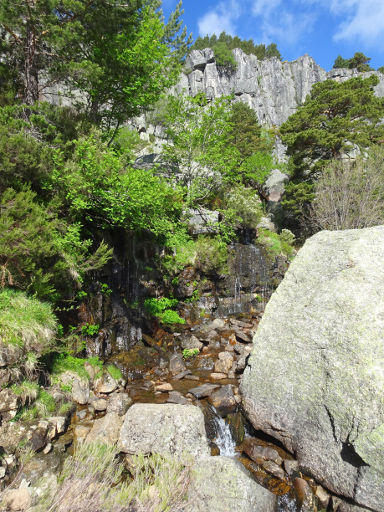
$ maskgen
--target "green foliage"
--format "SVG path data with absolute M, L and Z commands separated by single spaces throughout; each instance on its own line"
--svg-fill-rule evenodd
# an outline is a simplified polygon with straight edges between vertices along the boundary
M 377 71 L 383 74 L 384 74 L 384 66 L 382 66 L 378 68 Z
M 258 232 L 257 242 L 264 247 L 268 257 L 273 261 L 274 261 L 277 256 L 282 255 L 287 256 L 290 260 L 294 256 L 295 252 L 293 245 L 295 238 L 294 234 L 290 231 L 284 228 L 280 234 L 275 233 L 266 229 L 260 229 Z
M 378 77 L 372 76 L 365 79 L 357 77 L 341 83 L 330 80 L 321 83 L 315 84 L 310 95 L 305 102 L 280 128 L 283 143 L 287 145 L 287 153 L 290 157 L 290 167 L 292 171 L 292 182 L 288 186 L 284 201 L 285 207 L 295 214 L 308 204 L 314 198 L 312 187 L 313 183 L 321 173 L 324 166 L 330 159 L 339 157 L 354 145 L 361 149 L 366 148 L 383 140 L 384 134 L 384 127 L 381 121 L 384 115 L 384 99 L 376 97 L 374 93 L 374 87 L 378 82 Z
M 114 365 L 111 364 L 106 367 L 108 372 L 113 379 L 118 380 L 122 379 L 123 377 L 121 370 Z
M 361 52 L 356 52 L 353 57 L 349 59 L 345 59 L 339 55 L 336 59 L 334 63 L 333 68 L 341 68 L 356 69 L 360 72 L 365 72 L 374 70 L 370 67 L 369 62 L 371 59 L 367 57 Z
M 224 208 L 220 209 L 222 216 L 222 220 L 220 224 L 220 232 L 222 237 L 227 243 L 234 239 L 236 230 L 242 227 L 255 229 L 262 217 L 264 212 L 258 193 L 253 189 L 240 184 L 229 189 L 224 195 Z
M 89 336 L 93 336 L 97 335 L 100 329 L 100 325 L 98 324 L 93 324 L 85 323 L 81 328 L 81 333 L 84 335 Z
M 151 298 L 145 299 L 144 303 L 144 307 L 149 314 L 158 318 L 162 323 L 167 324 L 184 324 L 185 320 L 179 316 L 177 312 L 171 309 L 172 308 L 176 307 L 178 303 L 177 299 L 172 299 L 163 297 L 161 298 Z
M 67 353 L 60 353 L 54 355 L 52 361 L 50 365 L 50 371 L 54 377 L 59 375 L 67 371 L 73 372 L 77 374 L 81 377 L 85 379 L 89 379 L 90 377 L 84 366 L 85 361 L 89 363 L 96 368 L 101 368 L 102 364 L 98 359 L 93 357 L 88 359 L 78 358 L 80 357 L 75 357 Z
M 189 359 L 194 357 L 200 353 L 199 349 L 197 348 L 193 349 L 184 349 L 182 353 L 184 359 Z
M 57 321 L 49 304 L 41 302 L 35 298 L 27 297 L 24 293 L 4 288 L 6 289 L 0 290 L 0 338 L 3 343 L 8 344 L 14 344 L 23 347 L 28 351 L 34 350 L 39 353 L 46 351 L 52 345 L 57 325 Z
M 227 245 L 221 238 L 217 238 L 201 235 L 197 239 L 195 244 L 196 256 L 196 266 L 204 272 L 211 275 L 212 273 L 221 275 L 229 273 L 227 264 L 228 254 Z
M 7 37 L 2 39 L 2 47 L 5 63 L 9 67 L 16 66 L 24 100 L 29 106 L 38 100 L 43 74 L 45 86 L 61 81 L 68 86 L 63 94 L 72 96 L 95 122 L 104 122 L 107 126 L 121 122 L 139 112 L 158 97 L 159 93 L 176 81 L 180 70 L 180 61 L 188 46 L 185 29 L 180 33 L 181 3 L 165 24 L 157 0 L 143 0 L 136 2 L 122 3 L 115 0 L 97 0 L 91 4 L 69 0 L 37 2 L 32 10 L 27 2 L 14 2 L 10 0 L 3 0 L 0 10 L 0 26 Z M 82 91 L 80 95 L 74 91 Z
M 237 64 L 231 50 L 224 42 L 218 41 L 212 48 L 214 52 L 217 66 L 225 69 L 230 72 L 234 72 L 237 68 Z
M 107 283 L 101 283 L 100 286 L 100 291 L 102 294 L 103 295 L 108 297 L 109 296 L 112 294 L 112 290 Z
M 97 229 L 110 229 L 121 227 L 135 231 L 148 231 L 165 243 L 171 243 L 171 239 L 181 230 L 178 220 L 182 210 L 182 202 L 179 190 L 168 185 L 165 180 L 155 175 L 150 171 L 127 167 L 123 155 L 107 145 L 97 132 L 74 142 L 75 148 L 72 158 L 66 161 L 61 153 L 56 154 L 56 167 L 52 174 L 51 187 L 58 191 L 72 218 L 76 221 L 83 221 Z
M 252 39 L 247 40 L 243 40 L 236 36 L 234 37 L 223 32 L 217 37 L 214 33 L 212 36 L 198 37 L 192 46 L 191 49 L 201 50 L 206 48 L 210 48 L 214 50 L 217 59 L 216 47 L 225 47 L 227 51 L 237 48 L 242 49 L 247 55 L 251 54 L 256 55 L 259 60 L 262 60 L 266 58 L 276 57 L 281 60 L 281 55 L 275 43 L 271 43 L 267 47 L 263 44 L 258 44 L 256 45 Z M 223 65 L 227 65 L 226 60 Z M 218 60 L 218 64 L 221 65 L 221 64 Z

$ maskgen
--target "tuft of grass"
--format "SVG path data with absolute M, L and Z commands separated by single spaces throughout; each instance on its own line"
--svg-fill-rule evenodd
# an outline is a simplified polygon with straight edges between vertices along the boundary
M 190 473 L 189 464 L 180 462 L 177 458 L 159 456 L 155 454 L 150 457 L 138 456 L 132 458 L 133 474 L 133 481 L 124 480 L 124 467 L 118 458 L 118 449 L 99 443 L 83 443 L 78 448 L 73 457 L 67 457 L 58 479 L 58 487 L 53 494 L 48 485 L 36 508 L 36 512 L 72 512 L 79 510 L 83 512 L 92 512 L 102 510 L 118 512 L 128 512 L 133 510 L 145 512 L 162 512 L 169 511 L 176 512 L 186 510 L 188 506 L 187 495 Z
M 122 379 L 123 377 L 121 370 L 114 365 L 110 364 L 108 365 L 107 366 L 107 370 L 110 375 L 113 379 L 118 380 Z
M 40 353 L 49 348 L 55 336 L 57 325 L 57 320 L 50 305 L 28 296 L 25 293 L 6 288 L 0 291 L 0 339 L 3 343 L 23 347 L 30 351 L 34 350 Z
M 197 348 L 193 348 L 195 349 L 184 349 L 182 353 L 184 359 L 187 359 L 192 358 L 199 354 L 200 352 L 201 351 Z
M 19 384 L 15 384 L 10 387 L 13 393 L 19 397 L 23 405 L 29 404 L 36 400 L 39 395 L 39 387 L 37 383 L 32 382 L 25 380 Z
M 73 403 L 71 402 L 65 402 L 61 404 L 58 410 L 58 414 L 61 415 L 65 415 L 72 409 L 73 405 Z
M 51 371 L 54 375 L 58 375 L 67 371 L 73 372 L 77 374 L 81 377 L 85 379 L 89 379 L 90 377 L 84 366 L 86 359 L 78 358 L 68 354 L 64 353 L 60 353 L 55 356 L 52 364 Z

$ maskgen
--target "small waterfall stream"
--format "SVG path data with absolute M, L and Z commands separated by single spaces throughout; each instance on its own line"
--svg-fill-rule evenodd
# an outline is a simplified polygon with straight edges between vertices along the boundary
M 215 419 L 216 434 L 215 443 L 219 449 L 222 456 L 234 457 L 236 454 L 235 447 L 236 449 L 236 443 L 233 437 L 229 426 L 224 419 L 219 416 L 216 412 Z

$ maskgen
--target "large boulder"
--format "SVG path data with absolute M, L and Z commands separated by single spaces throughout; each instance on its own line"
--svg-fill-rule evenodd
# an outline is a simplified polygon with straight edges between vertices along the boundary
M 128 411 L 124 418 L 124 422 L 120 434 L 120 450 L 128 454 L 153 453 L 179 455 L 187 453 L 195 457 L 209 455 L 210 452 L 204 424 L 204 416 L 199 408 L 191 405 L 169 404 L 134 404 Z
M 256 483 L 242 465 L 235 459 L 227 457 L 218 456 L 199 459 L 194 466 L 193 479 L 190 486 L 189 493 L 193 497 L 189 512 L 226 512 L 230 511 L 253 512 L 275 512 L 276 498 L 273 494 Z
M 296 454 L 302 469 L 312 475 L 328 489 L 359 504 L 380 512 L 384 512 L 384 273 L 382 268 L 384 249 L 384 226 L 358 230 L 320 232 L 307 241 L 296 257 L 282 282 L 268 304 L 254 339 L 254 347 L 241 383 L 244 406 L 254 427 L 268 433 L 282 442 L 288 450 Z

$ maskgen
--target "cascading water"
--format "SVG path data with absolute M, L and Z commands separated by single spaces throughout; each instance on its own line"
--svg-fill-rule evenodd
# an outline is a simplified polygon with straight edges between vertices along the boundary
M 223 456 L 234 457 L 236 454 L 235 447 L 236 449 L 236 443 L 233 437 L 229 426 L 224 419 L 219 416 L 214 409 L 215 415 L 215 419 L 214 417 L 216 434 L 215 443 L 220 451 L 220 455 Z

